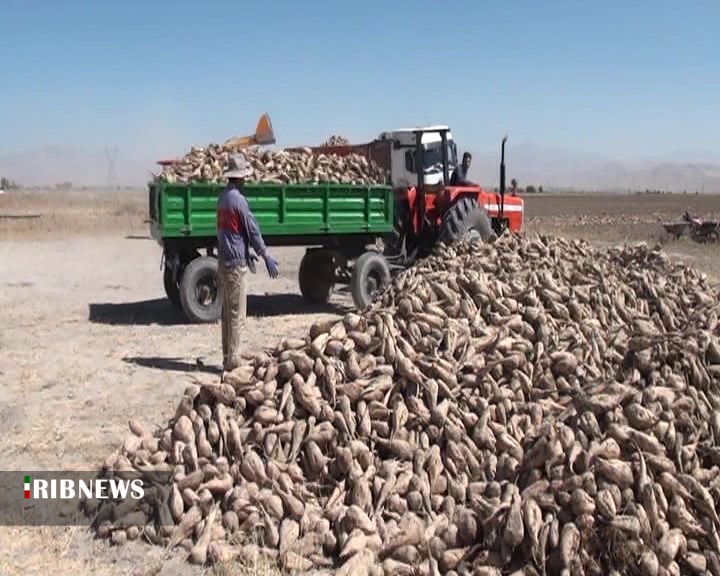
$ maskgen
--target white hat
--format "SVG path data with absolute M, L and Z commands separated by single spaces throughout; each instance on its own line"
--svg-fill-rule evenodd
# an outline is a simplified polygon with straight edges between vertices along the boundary
M 224 178 L 247 178 L 253 174 L 253 170 L 251 166 L 244 155 L 238 154 L 231 157 L 230 160 L 228 169 L 224 174 Z

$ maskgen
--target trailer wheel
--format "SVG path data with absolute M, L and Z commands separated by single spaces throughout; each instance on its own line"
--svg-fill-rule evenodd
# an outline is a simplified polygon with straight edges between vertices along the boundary
M 304 298 L 309 302 L 315 304 L 323 304 L 328 302 L 330 294 L 335 282 L 335 275 L 333 259 L 332 255 L 319 250 L 308 250 L 303 257 L 300 264 L 298 277 L 300 290 Z
M 390 269 L 387 260 L 383 255 L 376 252 L 366 252 L 359 257 L 353 265 L 350 282 L 350 288 L 354 304 L 359 310 L 363 310 L 369 306 L 377 295 L 380 292 L 390 283 L 391 279 Z
M 460 198 L 448 209 L 443 218 L 438 240 L 443 243 L 450 244 L 466 238 L 471 239 L 479 238 L 484 242 L 493 242 L 497 237 L 492 228 L 491 221 L 484 209 L 478 205 L 476 198 L 465 196 Z
M 174 278 L 172 269 L 166 265 L 164 268 L 163 278 L 165 291 L 168 298 L 172 304 L 179 308 L 182 308 L 182 304 L 180 296 L 180 284 L 182 277 L 182 271 L 178 270 L 177 280 Z
M 195 323 L 211 323 L 216 321 L 220 318 L 222 307 L 222 296 L 217 271 L 218 263 L 216 258 L 205 256 L 191 261 L 185 268 L 180 285 L 180 295 L 182 308 L 188 319 Z

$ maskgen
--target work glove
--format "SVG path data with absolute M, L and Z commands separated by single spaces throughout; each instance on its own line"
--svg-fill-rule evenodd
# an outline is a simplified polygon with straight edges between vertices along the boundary
M 255 263 L 258 259 L 256 255 L 254 254 L 250 254 L 248 260 L 248 269 L 249 269 L 251 273 L 255 274 L 256 272 L 256 267 Z
M 271 278 L 277 278 L 278 275 L 277 262 L 273 257 L 269 255 L 265 255 L 264 257 L 268 273 Z

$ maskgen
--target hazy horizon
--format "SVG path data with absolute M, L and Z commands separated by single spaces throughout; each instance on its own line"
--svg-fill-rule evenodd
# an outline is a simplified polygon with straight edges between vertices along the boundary
M 522 189 L 528 185 L 581 190 L 652 190 L 720 192 L 720 163 L 705 162 L 671 162 L 664 158 L 622 161 L 605 156 L 575 153 L 569 150 L 540 148 L 529 143 L 512 143 L 509 139 L 506 151 L 507 178 L 517 178 Z M 0 174 L 28 187 L 50 187 L 61 182 L 70 182 L 76 187 L 104 187 L 110 184 L 109 162 L 104 150 L 84 150 L 55 145 L 13 155 L 0 155 Z M 152 156 L 135 154 L 131 157 L 119 149 L 114 165 L 115 175 L 114 186 L 142 187 L 151 179 L 151 171 L 159 172 L 158 159 L 179 156 L 185 151 Z M 491 188 L 499 184 L 499 145 L 497 150 L 470 150 L 473 154 L 472 179 L 483 186 Z

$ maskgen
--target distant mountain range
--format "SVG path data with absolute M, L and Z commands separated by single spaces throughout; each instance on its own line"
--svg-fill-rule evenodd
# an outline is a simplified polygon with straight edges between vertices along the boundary
M 58 183 L 69 182 L 76 186 L 107 186 L 113 171 L 104 150 L 91 151 L 62 146 L 50 146 L 22 153 L 0 154 L 0 176 L 4 176 L 26 187 L 53 186 Z M 118 151 L 114 164 L 114 184 L 121 186 L 144 185 L 150 177 L 150 170 L 160 167 L 153 166 L 154 162 L 135 157 L 129 157 Z
M 720 159 L 714 159 L 706 155 L 696 154 L 702 161 L 673 160 L 666 157 L 620 161 L 600 155 L 583 154 L 565 150 L 544 149 L 528 144 L 506 149 L 506 171 L 508 183 L 513 178 L 517 178 L 520 189 L 530 184 L 547 188 L 572 188 L 580 190 L 597 190 L 618 191 L 631 190 L 700 191 L 720 193 Z M 472 155 L 477 175 L 474 179 L 490 187 L 497 186 L 499 181 L 499 154 L 480 153 Z M 678 152 L 678 158 L 686 155 Z
M 720 192 L 720 160 L 700 153 L 682 152 L 675 154 L 675 160 L 669 157 L 621 161 L 604 156 L 556 149 L 543 148 L 529 144 L 520 144 L 515 146 L 508 145 L 506 152 L 507 179 L 516 178 L 521 189 L 530 184 L 547 188 L 572 188 L 580 190 L 658 190 Z M 103 150 L 84 150 L 62 146 L 53 146 L 20 153 L 0 154 L 0 174 L 27 187 L 53 186 L 58 183 L 70 182 L 75 186 L 107 186 L 110 182 L 111 166 Z M 155 162 L 164 155 L 154 158 L 142 157 L 119 150 L 114 163 L 114 184 L 122 186 L 144 186 L 151 177 L 151 171 L 157 172 L 159 168 Z M 496 187 L 499 181 L 499 152 L 473 151 L 472 180 L 488 187 Z M 694 156 L 698 161 L 689 161 Z

